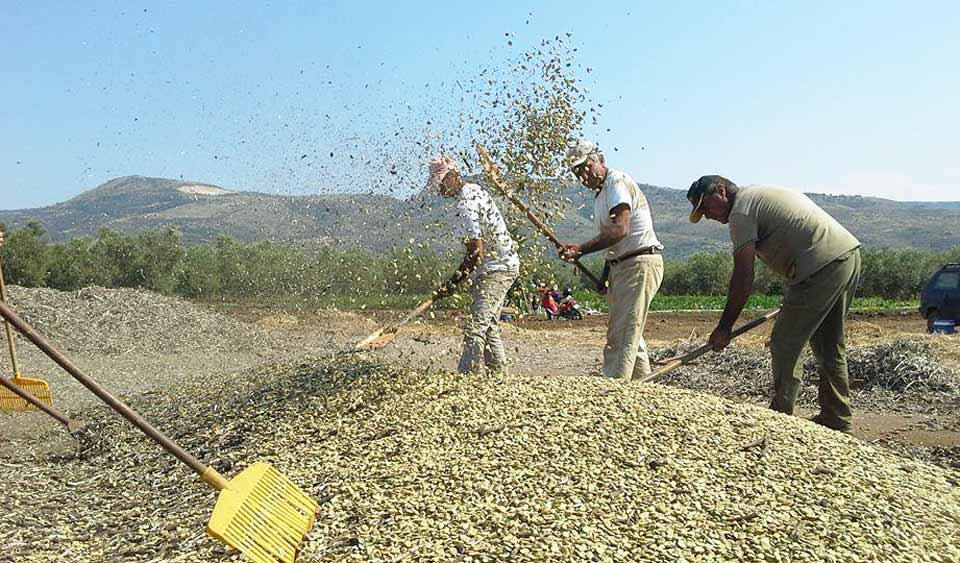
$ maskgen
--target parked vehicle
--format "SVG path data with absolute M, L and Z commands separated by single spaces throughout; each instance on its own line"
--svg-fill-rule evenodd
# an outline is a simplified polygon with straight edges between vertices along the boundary
M 572 294 L 572 289 L 567 289 L 562 296 L 560 292 L 548 287 L 542 287 L 538 290 L 540 294 L 540 306 L 544 309 L 547 319 L 551 320 L 561 318 L 573 320 L 582 320 L 584 315 Z
M 947 264 L 934 274 L 921 291 L 920 308 L 920 313 L 927 321 L 928 332 L 952 332 L 952 327 L 960 322 L 960 264 Z
M 558 314 L 558 305 L 554 297 L 553 291 L 548 288 L 542 288 L 540 291 L 540 305 L 543 309 L 548 319 L 554 319 Z
M 583 314 L 578 303 L 572 294 L 572 290 L 567 289 L 563 297 L 558 304 L 558 313 L 560 317 L 572 320 L 583 320 Z

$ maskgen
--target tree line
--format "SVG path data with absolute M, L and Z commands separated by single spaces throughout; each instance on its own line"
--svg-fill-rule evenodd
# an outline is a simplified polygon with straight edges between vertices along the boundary
M 57 243 L 51 242 L 40 223 L 33 222 L 7 233 L 2 253 L 6 282 L 28 287 L 47 287 L 67 291 L 89 286 L 140 288 L 191 298 L 225 298 L 301 296 L 355 298 L 365 302 L 380 296 L 427 295 L 451 274 L 460 257 L 402 250 L 377 255 L 361 250 L 304 247 L 293 244 L 264 241 L 248 243 L 224 236 L 209 244 L 185 245 L 179 232 L 174 227 L 129 235 L 102 228 L 95 237 L 83 237 Z M 860 296 L 902 300 L 916 298 L 925 281 L 944 263 L 960 261 L 960 246 L 944 254 L 914 249 L 865 249 Z M 704 253 L 666 261 L 661 293 L 668 295 L 724 295 L 732 270 L 732 257 L 726 253 Z M 526 293 L 541 284 L 578 289 L 586 285 L 573 269 L 547 253 L 524 260 L 520 285 Z M 754 292 L 776 296 L 784 291 L 782 281 L 759 263 Z M 601 264 L 596 257 L 586 264 L 599 275 Z

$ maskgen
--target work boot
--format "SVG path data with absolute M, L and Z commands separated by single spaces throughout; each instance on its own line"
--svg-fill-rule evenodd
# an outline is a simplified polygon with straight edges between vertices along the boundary
M 829 420 L 821 413 L 810 418 L 810 421 L 830 429 L 847 434 L 852 434 L 852 425 L 841 421 Z

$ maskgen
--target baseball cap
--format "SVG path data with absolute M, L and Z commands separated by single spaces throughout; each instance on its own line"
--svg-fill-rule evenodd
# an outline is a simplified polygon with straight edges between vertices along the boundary
M 571 169 L 585 162 L 589 156 L 600 153 L 598 146 L 591 141 L 584 139 L 579 139 L 569 147 L 566 158 L 567 162 L 567 166 Z
M 703 217 L 702 205 L 706 196 L 715 193 L 720 186 L 730 185 L 734 185 L 730 180 L 718 175 L 706 175 L 701 177 L 696 181 L 692 183 L 687 193 L 687 198 L 693 207 L 689 217 L 690 223 L 698 223 Z

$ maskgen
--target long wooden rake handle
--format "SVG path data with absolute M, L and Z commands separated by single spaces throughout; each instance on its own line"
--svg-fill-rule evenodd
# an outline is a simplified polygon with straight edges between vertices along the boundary
M 71 420 L 59 410 L 51 406 L 49 406 L 18 386 L 12 381 L 0 374 L 0 384 L 27 402 L 55 419 L 66 427 L 70 433 L 74 433 L 85 427 L 82 423 Z
M 20 374 L 17 361 L 16 346 L 10 324 L 5 319 L 4 324 L 13 373 L 17 378 Z M 2 266 L 3 262 L 2 257 L 0 257 L 0 302 L 7 303 L 7 295 Z
M 562 249 L 562 243 L 553 230 L 539 219 L 525 203 L 509 190 L 501 178 L 499 172 L 490 156 L 482 145 L 478 144 L 476 148 L 479 155 L 484 169 L 492 184 L 519 209 L 523 212 L 539 231 L 558 249 Z M 572 262 L 595 286 L 599 292 L 603 284 L 589 269 L 577 259 Z
M 545 224 L 514 194 L 505 194 L 508 199 L 523 212 L 539 231 L 551 241 L 557 249 L 562 249 L 562 243 L 550 227 Z M 578 258 L 573 261 L 574 266 L 578 269 L 599 289 L 602 287 L 602 283 Z
M 383 327 L 372 333 L 354 346 L 354 350 L 361 350 L 372 342 L 376 340 L 384 334 L 397 332 L 401 327 L 407 324 L 427 311 L 434 303 L 435 299 L 431 298 L 418 305 L 415 309 L 410 312 L 398 323 L 394 325 L 390 325 Z
M 650 375 L 635 381 L 641 383 L 646 383 L 654 380 L 684 365 L 708 352 L 713 348 L 708 344 L 706 344 L 688 353 L 667 362 L 664 366 Z M 780 311 L 779 308 L 742 325 L 731 332 L 731 339 L 738 337 L 744 333 L 757 327 L 778 315 Z
M 5 303 L 0 302 L 0 315 L 25 337 L 33 343 L 50 358 L 114 410 L 162 447 L 201 476 L 205 482 L 218 490 L 226 489 L 229 483 L 217 472 L 186 451 L 140 416 L 137 412 L 118 399 L 94 380 L 85 374 L 60 352 L 45 340 L 42 336 L 23 320 Z
M 396 326 L 398 328 L 410 322 L 424 313 L 434 304 L 435 300 L 436 299 L 430 298 L 419 305 L 402 319 Z

